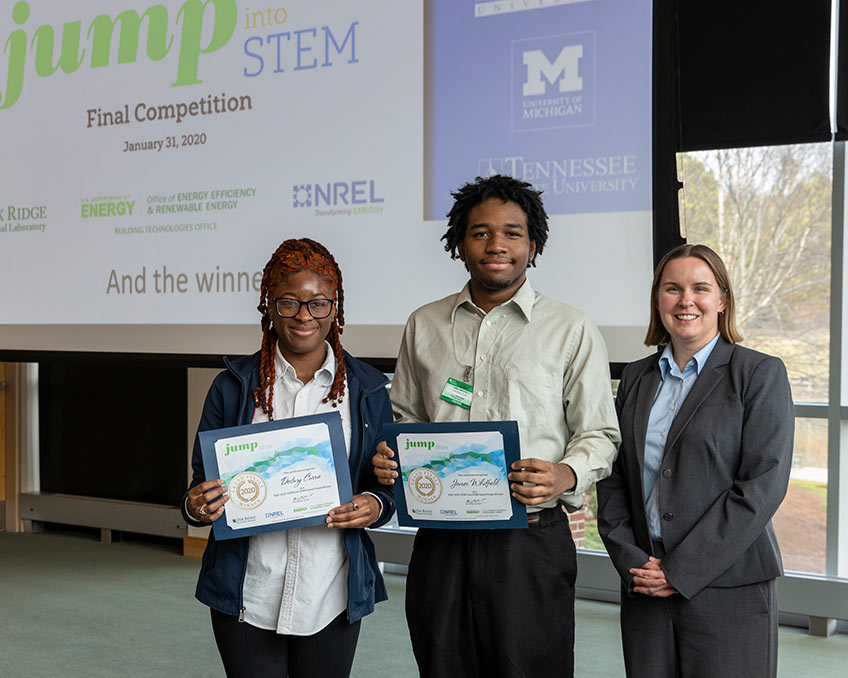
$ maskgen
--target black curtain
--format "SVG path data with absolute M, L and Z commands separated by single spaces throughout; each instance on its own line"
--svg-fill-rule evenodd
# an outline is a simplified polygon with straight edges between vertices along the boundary
M 680 151 L 827 141 L 831 139 L 828 104 L 831 0 L 809 0 L 793 3 L 739 2 L 735 0 L 720 0 L 707 3 L 678 0 L 678 48 L 680 107 Z
M 82 359 L 69 362 L 43 362 L 39 364 L 39 413 L 41 490 L 48 492 L 144 502 L 174 506 L 178 504 L 187 484 L 187 374 L 185 368 L 157 364 L 141 365 Z
M 848 0 L 844 0 L 840 5 L 838 21 L 838 30 L 839 42 L 837 50 L 837 64 L 836 119 L 836 139 L 840 141 L 848 140 Z
M 680 128 L 677 59 L 676 0 L 654 0 L 653 63 L 652 67 L 653 85 L 652 163 L 653 171 L 653 248 L 654 268 L 666 252 L 685 241 L 680 235 L 679 215 L 677 195 L 681 185 L 677 178 L 676 153 L 679 143 L 679 132 Z
M 675 152 L 751 146 L 830 141 L 829 102 L 828 103 L 831 0 L 808 0 L 803 3 L 740 2 L 736 0 L 714 0 L 708 3 L 686 0 L 654 0 L 653 128 L 654 206 L 654 263 L 668 250 L 684 241 L 679 236 L 678 194 L 680 186 L 676 174 Z M 838 90 L 840 128 L 848 139 L 848 84 Z M 848 78 L 848 6 L 840 14 L 844 70 Z

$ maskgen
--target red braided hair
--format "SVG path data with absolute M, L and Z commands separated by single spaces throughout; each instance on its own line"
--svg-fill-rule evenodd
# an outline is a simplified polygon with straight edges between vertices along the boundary
M 260 382 L 253 392 L 255 405 L 268 415 L 269 420 L 273 420 L 273 397 L 275 378 L 275 349 L 278 338 L 268 306 L 269 289 L 286 276 L 305 270 L 332 280 L 336 289 L 336 313 L 327 338 L 334 351 L 336 364 L 335 377 L 324 403 L 331 401 L 335 408 L 344 396 L 346 374 L 340 337 L 344 324 L 344 296 L 341 271 L 332 255 L 322 244 L 307 238 L 285 240 L 276 250 L 264 268 L 260 292 L 260 301 L 257 308 L 262 315 L 260 322 L 263 334 L 261 346 Z

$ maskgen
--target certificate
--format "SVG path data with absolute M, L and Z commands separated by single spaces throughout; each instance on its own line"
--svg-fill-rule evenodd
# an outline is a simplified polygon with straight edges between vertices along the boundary
M 206 478 L 221 478 L 229 496 L 222 516 L 213 523 L 214 537 L 219 540 L 275 531 L 323 524 L 330 509 L 353 499 L 344 437 L 339 412 L 332 412 L 263 423 L 199 432 L 199 436 Z
M 391 424 L 384 427 L 388 445 L 395 451 L 400 481 L 393 485 L 399 524 L 404 526 L 477 529 L 527 527 L 526 507 L 512 497 L 507 476 L 511 464 L 520 458 L 518 427 L 516 421 L 497 422 Z

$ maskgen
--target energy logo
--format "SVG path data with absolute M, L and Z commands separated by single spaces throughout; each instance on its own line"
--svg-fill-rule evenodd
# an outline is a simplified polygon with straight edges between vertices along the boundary
M 595 89 L 594 76 L 595 65 L 594 32 L 585 32 L 518 40 L 512 43 L 513 90 L 512 95 L 512 127 L 514 131 L 593 125 Z

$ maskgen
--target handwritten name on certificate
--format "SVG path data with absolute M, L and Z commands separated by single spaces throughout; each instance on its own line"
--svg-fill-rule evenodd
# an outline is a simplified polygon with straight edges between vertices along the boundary
M 427 433 L 399 433 L 397 440 L 404 494 L 408 512 L 415 519 L 443 521 L 479 521 L 508 520 L 513 514 L 502 433 L 498 431 Z
M 225 505 L 224 518 L 228 527 L 236 530 L 286 521 L 325 515 L 329 509 L 341 504 L 329 428 L 324 422 L 308 425 L 218 439 L 214 445 L 220 476 L 227 488 L 231 500 Z

